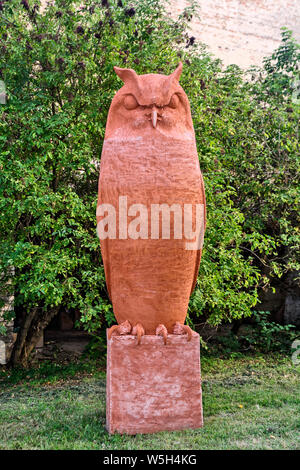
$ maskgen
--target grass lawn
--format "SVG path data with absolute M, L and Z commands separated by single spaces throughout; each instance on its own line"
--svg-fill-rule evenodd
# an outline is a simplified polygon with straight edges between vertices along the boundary
M 278 356 L 246 356 L 227 359 L 206 356 L 202 357 L 204 428 L 192 431 L 164 432 L 151 435 L 122 436 L 118 435 L 109 436 L 105 429 L 105 376 L 102 367 L 92 362 L 86 362 L 64 366 L 47 363 L 41 364 L 38 368 L 25 371 L 0 371 L 0 449 L 149 449 L 153 450 L 164 449 L 300 449 L 300 397 L 299 376 L 300 368 L 293 365 L 289 357 Z

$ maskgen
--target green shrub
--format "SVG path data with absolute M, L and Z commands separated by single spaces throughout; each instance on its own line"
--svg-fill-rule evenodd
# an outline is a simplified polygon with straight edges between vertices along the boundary
M 113 65 L 135 68 L 139 74 L 153 72 L 171 73 L 180 59 L 185 63 L 181 82 L 190 99 L 201 167 L 206 185 L 208 219 L 204 253 L 199 275 L 199 282 L 190 302 L 189 320 L 193 321 L 202 314 L 212 325 L 249 315 L 257 300 L 257 289 L 296 266 L 295 247 L 300 244 L 297 235 L 297 194 L 295 177 L 297 148 L 296 122 L 299 105 L 292 102 L 288 90 L 296 74 L 297 47 L 288 33 L 284 33 L 284 55 L 279 51 L 262 71 L 253 71 L 253 77 L 247 82 L 237 65 L 222 69 L 221 62 L 211 57 L 203 45 L 198 45 L 190 35 L 188 27 L 194 8 L 188 9 L 174 21 L 165 13 L 163 1 L 143 0 L 131 4 L 126 1 L 58 0 L 41 12 L 35 7 L 40 1 L 1 1 L 0 22 L 0 78 L 6 85 L 8 103 L 0 105 L 0 233 L 0 272 L 8 274 L 0 279 L 4 290 L 11 265 L 15 267 L 14 284 L 16 309 L 25 314 L 12 356 L 12 364 L 25 364 L 41 333 L 60 309 L 69 308 L 80 312 L 83 328 L 101 338 L 103 328 L 114 321 L 112 308 L 107 295 L 95 219 L 99 165 L 108 109 L 112 98 L 121 83 L 113 71 Z
M 254 311 L 253 314 L 254 324 L 254 328 L 251 328 L 249 332 L 240 335 L 239 340 L 246 345 L 246 347 L 250 346 L 253 351 L 253 349 L 265 352 L 275 351 L 278 352 L 291 352 L 291 345 L 297 334 L 293 329 L 296 327 L 293 325 L 281 325 L 269 320 L 270 312 Z

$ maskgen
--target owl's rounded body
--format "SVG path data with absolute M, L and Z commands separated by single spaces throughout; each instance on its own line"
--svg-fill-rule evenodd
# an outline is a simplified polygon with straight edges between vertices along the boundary
M 119 324 L 129 321 L 132 328 L 139 323 L 143 326 L 145 334 L 156 334 L 158 325 L 164 325 L 169 333 L 173 333 L 175 323 L 184 324 L 187 313 L 189 299 L 196 282 L 202 250 L 200 245 L 190 248 L 186 231 L 204 231 L 205 219 L 205 198 L 203 180 L 201 175 L 190 113 L 177 127 L 173 125 L 176 119 L 175 107 L 170 107 L 171 112 L 166 111 L 164 106 L 156 106 L 157 97 L 152 99 L 150 105 L 140 103 L 141 99 L 137 98 L 139 114 L 129 113 L 136 108 L 128 109 L 128 121 L 133 114 L 133 127 L 128 129 L 128 124 L 120 126 L 120 114 L 114 119 L 111 106 L 102 153 L 99 183 L 99 196 L 98 205 L 108 205 L 114 209 L 116 228 L 112 236 L 103 237 L 100 241 L 107 285 L 115 316 Z M 203 209 L 199 227 L 197 219 L 197 206 Z M 132 96 L 132 90 L 127 86 L 123 97 Z M 180 105 L 182 91 L 181 86 L 178 94 L 177 109 Z M 173 99 L 174 92 L 170 92 L 170 98 L 163 98 L 169 102 Z M 194 240 L 198 238 L 200 234 L 196 233 Z M 102 220 L 98 214 L 98 222 Z

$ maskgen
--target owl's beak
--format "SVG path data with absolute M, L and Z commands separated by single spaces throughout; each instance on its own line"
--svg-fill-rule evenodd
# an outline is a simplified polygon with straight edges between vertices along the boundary
M 153 109 L 151 112 L 151 119 L 153 127 L 154 128 L 156 128 L 157 122 L 157 110 Z

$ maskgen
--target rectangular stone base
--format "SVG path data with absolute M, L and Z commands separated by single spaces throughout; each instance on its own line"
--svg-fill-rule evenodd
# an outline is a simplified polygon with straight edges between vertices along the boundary
M 137 337 L 132 335 L 118 336 L 113 336 L 107 342 L 107 381 L 106 404 L 106 425 L 109 433 L 133 434 L 198 428 L 203 427 L 201 382 L 200 371 L 200 346 L 199 335 L 195 333 L 189 343 L 186 336 L 168 335 L 168 343 L 164 346 L 163 337 L 148 335 L 142 337 L 141 344 L 137 346 Z

